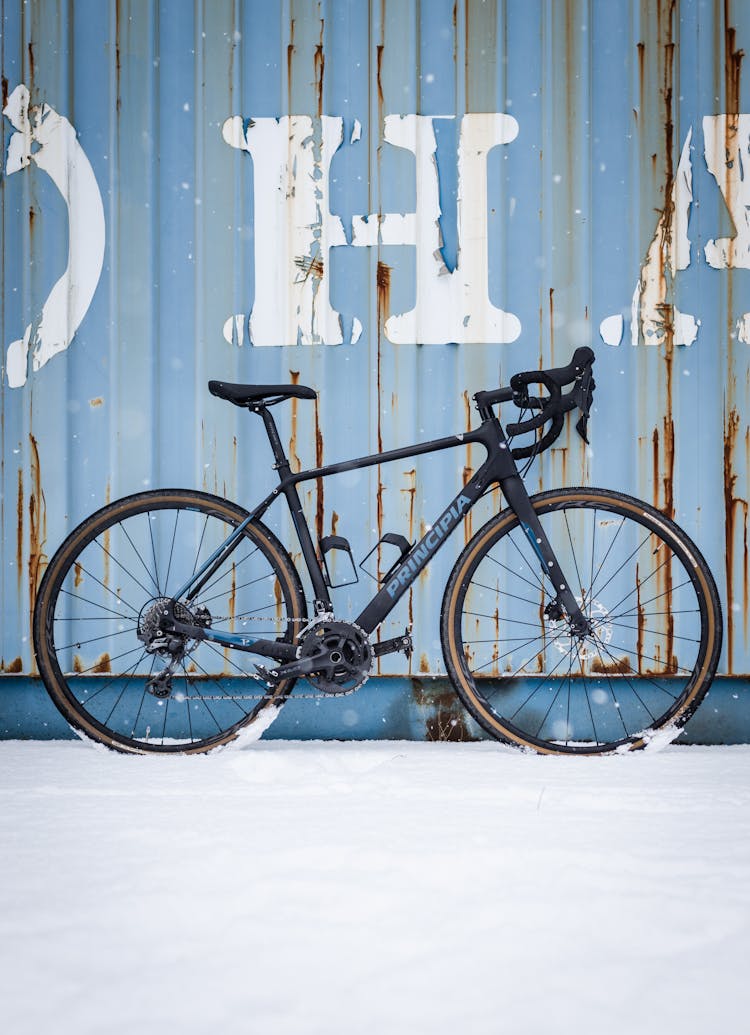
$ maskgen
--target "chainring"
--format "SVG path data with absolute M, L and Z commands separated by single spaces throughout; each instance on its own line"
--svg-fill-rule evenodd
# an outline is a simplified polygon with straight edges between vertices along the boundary
M 367 634 L 354 623 L 334 620 L 323 616 L 311 622 L 301 634 L 297 651 L 297 659 L 315 659 L 320 661 L 320 671 L 306 675 L 307 680 L 321 692 L 332 695 L 347 694 L 359 689 L 368 679 L 374 656 Z

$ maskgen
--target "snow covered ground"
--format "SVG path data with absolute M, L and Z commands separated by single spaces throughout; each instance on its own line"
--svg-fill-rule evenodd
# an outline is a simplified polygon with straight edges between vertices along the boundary
M 130 758 L 71 742 L 0 742 L 0 1009 L 8 1035 L 196 1032 L 378 1035 L 583 1032 L 630 1033 L 735 1033 L 748 1025 L 746 982 L 750 945 L 750 747 L 670 748 L 660 753 L 601 759 L 561 759 L 522 755 L 491 744 L 273 742 L 196 758 Z

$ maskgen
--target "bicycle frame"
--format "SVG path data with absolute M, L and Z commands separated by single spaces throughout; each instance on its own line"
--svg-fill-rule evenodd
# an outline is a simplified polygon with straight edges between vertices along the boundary
M 329 593 L 296 486 L 303 482 L 474 443 L 484 446 L 487 453 L 485 461 L 394 569 L 387 582 L 368 603 L 354 621 L 367 634 L 371 634 L 387 616 L 488 487 L 498 484 L 509 505 L 516 514 L 544 573 L 550 577 L 557 601 L 569 615 L 574 629 L 585 620 L 535 512 L 514 460 L 502 425 L 490 408 L 480 408 L 481 425 L 473 431 L 295 473 L 291 470 L 273 418 L 264 404 L 250 407 L 262 417 L 273 453 L 280 483 L 248 516 L 174 595 L 173 600 L 184 599 L 188 605 L 238 545 L 244 530 L 253 520 L 260 518 L 279 496 L 286 498 L 314 593 L 316 614 L 330 613 L 332 609 Z M 181 623 L 172 616 L 174 627 L 180 633 L 269 657 L 281 659 L 292 657 L 290 646 L 241 634 L 221 633 Z

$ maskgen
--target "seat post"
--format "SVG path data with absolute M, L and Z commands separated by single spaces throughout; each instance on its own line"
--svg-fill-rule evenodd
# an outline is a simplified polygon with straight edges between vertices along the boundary
M 330 611 L 330 597 L 318 561 L 311 534 L 305 518 L 300 498 L 295 484 L 287 484 L 281 487 L 290 508 L 291 516 L 300 544 L 313 587 L 317 611 Z M 282 482 L 291 475 L 290 464 L 285 452 L 274 420 L 267 407 L 262 405 L 248 407 L 253 411 L 260 414 L 265 426 L 275 461 L 275 467 Z
M 290 472 L 289 464 L 274 420 L 272 415 L 267 407 L 262 405 L 248 407 L 253 411 L 261 415 L 269 440 L 275 461 L 275 465 L 279 473 L 282 478 Z

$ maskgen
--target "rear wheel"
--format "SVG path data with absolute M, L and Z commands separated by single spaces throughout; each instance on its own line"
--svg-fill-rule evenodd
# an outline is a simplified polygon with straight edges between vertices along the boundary
M 583 488 L 545 492 L 531 498 L 533 506 L 591 627 L 586 637 L 574 635 L 566 616 L 557 613 L 554 592 L 514 513 L 509 508 L 486 524 L 464 549 L 454 568 L 442 603 L 441 636 L 448 673 L 465 706 L 484 729 L 497 738 L 548 753 L 599 753 L 640 748 L 656 737 L 672 740 L 699 704 L 714 676 L 721 648 L 722 614 L 713 577 L 696 547 L 674 523 L 647 504 L 616 492 Z
M 202 752 L 235 739 L 241 732 L 260 736 L 292 688 L 293 680 L 270 686 L 254 672 L 259 656 L 211 643 L 185 639 L 168 647 L 160 644 L 158 621 L 164 605 L 248 515 L 243 509 L 223 499 L 192 491 L 164 490 L 129 496 L 98 511 L 72 532 L 50 562 L 41 585 L 34 616 L 34 640 L 38 667 L 50 695 L 71 726 L 114 749 L 135 752 Z M 245 528 L 239 544 L 192 601 L 176 604 L 175 618 L 214 630 L 291 643 L 306 612 L 298 575 L 279 541 L 258 521 Z

